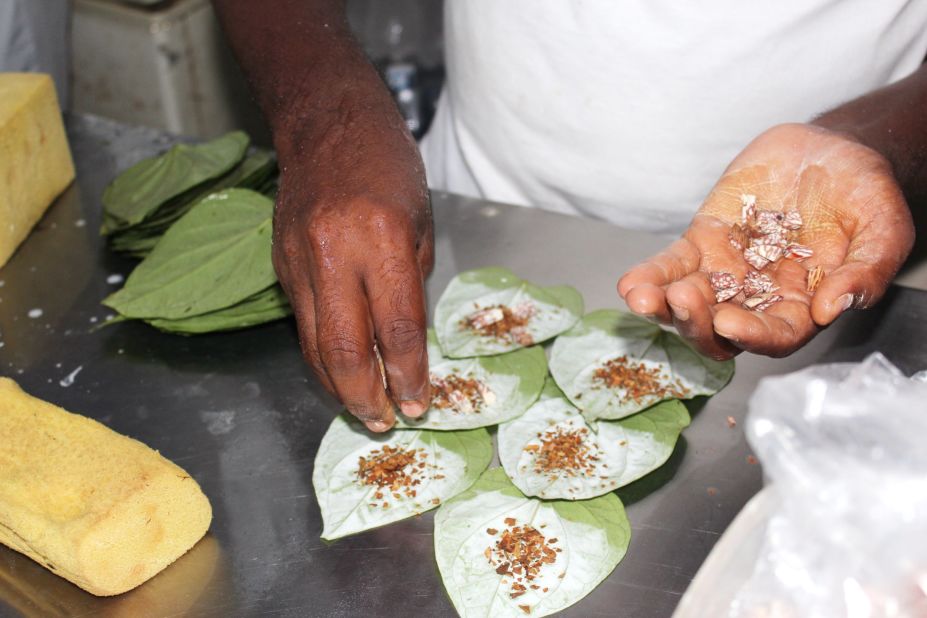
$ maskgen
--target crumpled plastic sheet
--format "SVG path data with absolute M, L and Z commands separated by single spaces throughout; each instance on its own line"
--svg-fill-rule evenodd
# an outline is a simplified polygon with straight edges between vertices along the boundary
M 878 352 L 859 364 L 819 365 L 796 373 L 763 379 L 751 400 L 746 434 L 779 498 L 780 507 L 769 519 L 760 555 L 753 572 L 730 607 L 729 618 L 835 618 L 927 617 L 927 371 L 908 378 Z

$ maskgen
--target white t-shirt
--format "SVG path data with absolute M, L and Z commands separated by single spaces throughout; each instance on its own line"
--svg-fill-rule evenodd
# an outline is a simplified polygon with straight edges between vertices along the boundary
M 682 230 L 728 163 L 753 137 L 779 122 L 806 121 L 831 108 L 914 72 L 927 53 L 927 0 L 755 0 L 448 0 L 445 4 L 447 81 L 432 128 L 421 145 L 431 187 L 489 199 L 600 218 L 631 228 L 673 232 Z

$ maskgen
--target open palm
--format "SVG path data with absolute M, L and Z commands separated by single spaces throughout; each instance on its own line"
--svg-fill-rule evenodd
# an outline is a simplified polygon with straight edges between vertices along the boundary
M 911 249 L 915 233 L 910 212 L 886 158 L 846 136 L 809 125 L 781 125 L 762 134 L 734 159 L 697 213 L 684 235 L 664 251 L 629 270 L 619 281 L 618 290 L 632 311 L 672 325 L 701 352 L 716 358 L 728 358 L 743 350 L 771 356 L 783 356 L 795 351 L 848 308 L 868 307 L 880 298 Z M 797 242 L 813 249 L 813 255 L 802 262 L 782 258 L 763 269 L 775 282 L 783 299 L 761 312 L 745 309 L 735 300 L 717 303 L 707 275 L 711 272 L 731 272 L 740 282 L 751 268 L 729 240 L 731 225 L 740 223 L 744 195 L 755 196 L 758 210 L 799 211 L 804 225 L 797 231 Z M 826 275 L 813 293 L 806 291 L 808 270 L 820 265 Z

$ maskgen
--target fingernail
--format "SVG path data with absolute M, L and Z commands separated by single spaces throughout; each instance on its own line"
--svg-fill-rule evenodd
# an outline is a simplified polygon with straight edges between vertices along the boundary
M 836 303 L 839 308 L 841 313 L 846 311 L 853 305 L 854 299 L 854 294 L 848 293 L 838 297 Z
M 420 402 L 414 401 L 405 401 L 400 404 L 401 413 L 406 416 L 416 418 L 425 413 L 426 409 Z
M 721 331 L 716 328 L 715 330 L 716 334 L 734 344 L 738 343 L 738 338 L 731 334 L 727 334 Z
M 366 423 L 367 428 L 372 431 L 377 433 L 381 433 L 386 431 L 390 429 L 390 425 L 384 422 L 380 421 L 371 421 Z
M 690 316 L 688 309 L 676 305 L 670 304 L 672 310 L 675 318 L 681 321 L 688 321 Z

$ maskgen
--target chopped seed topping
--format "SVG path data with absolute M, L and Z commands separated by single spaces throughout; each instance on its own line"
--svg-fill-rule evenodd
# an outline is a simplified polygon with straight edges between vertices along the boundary
M 637 363 L 623 355 L 608 361 L 593 373 L 593 378 L 607 388 L 616 388 L 624 390 L 626 397 L 638 402 L 644 397 L 653 395 L 662 399 L 673 397 L 682 398 L 688 394 L 688 389 L 677 380 L 672 383 L 659 366 L 650 368 L 643 363 Z
M 500 538 L 488 548 L 489 552 L 488 561 L 497 574 L 512 578 L 509 596 L 514 599 L 528 592 L 525 584 L 530 585 L 538 576 L 544 565 L 556 563 L 557 552 L 541 532 L 531 525 L 517 526 L 515 518 L 506 518 L 505 522 L 508 528 L 502 532 Z
M 394 499 L 401 499 L 403 495 L 413 499 L 417 493 L 415 486 L 421 485 L 426 455 L 425 449 L 407 449 L 403 447 L 393 447 L 387 444 L 381 448 L 373 450 L 366 456 L 359 457 L 356 474 L 362 484 L 388 490 Z M 384 498 L 384 492 L 378 490 L 373 496 L 378 500 Z M 384 502 L 381 508 L 388 508 L 388 503 Z M 416 460 L 421 460 L 416 467 Z
M 531 302 L 523 302 L 511 308 L 504 305 L 498 305 L 478 309 L 459 322 L 461 329 L 469 329 L 483 336 L 503 341 L 511 341 L 524 346 L 532 345 L 534 341 L 526 326 L 537 311 Z
M 479 413 L 484 405 L 490 405 L 495 402 L 495 394 L 482 381 L 472 378 L 466 378 L 453 374 L 442 377 L 431 372 L 430 379 L 433 394 L 432 406 L 439 409 L 450 409 L 463 414 L 474 413 Z
M 600 459 L 595 453 L 595 448 L 586 439 L 589 433 L 587 428 L 566 430 L 562 428 L 548 429 L 541 438 L 540 444 L 528 444 L 524 450 L 534 453 L 534 472 L 539 473 L 545 473 L 552 478 L 562 473 L 572 476 L 583 474 L 589 475 L 595 472 L 596 462 Z

